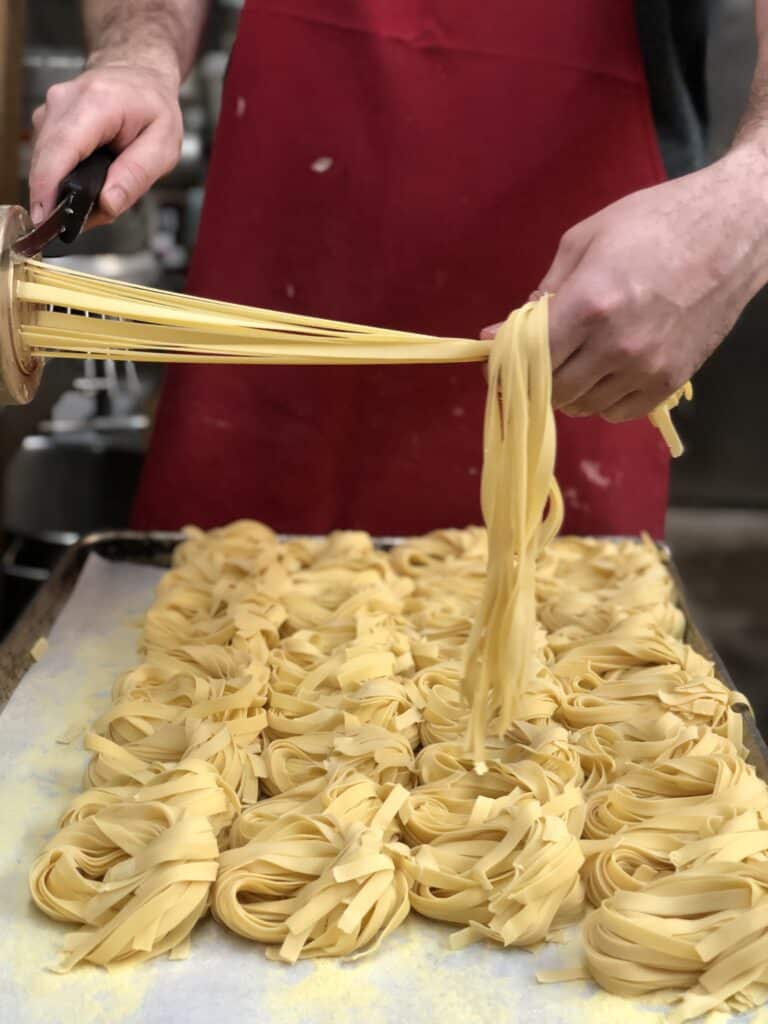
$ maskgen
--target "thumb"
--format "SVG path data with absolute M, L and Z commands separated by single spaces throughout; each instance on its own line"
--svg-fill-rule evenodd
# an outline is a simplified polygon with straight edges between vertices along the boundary
M 174 166 L 178 158 L 178 145 L 168 137 L 168 133 L 159 122 L 155 122 L 140 133 L 133 142 L 122 151 L 111 166 L 99 199 L 100 211 L 113 220 L 135 203 L 153 185 L 155 181 Z
M 503 321 L 484 327 L 480 333 L 481 340 L 494 340 L 500 329 L 503 325 Z M 528 302 L 535 302 L 544 297 L 547 292 L 541 289 L 536 289 L 528 297 Z
M 547 293 L 553 294 L 557 291 L 578 266 L 589 245 L 593 233 L 584 222 L 573 227 L 562 236 L 552 263 L 538 287 L 529 295 L 529 301 L 537 300 Z M 483 328 L 480 334 L 481 340 L 493 340 L 503 323 L 497 323 Z
M 480 338 L 483 340 L 493 340 L 503 324 L 500 322 L 484 327 L 480 333 Z
M 503 325 L 503 321 L 485 327 L 481 330 L 480 335 L 481 340 L 494 340 L 500 329 Z M 544 297 L 546 292 L 538 289 L 529 294 L 528 302 L 535 302 Z
M 578 266 L 589 245 L 592 234 L 585 222 L 566 231 L 561 238 L 553 260 L 548 270 L 537 289 L 538 293 L 554 293 L 558 291 L 566 280 Z

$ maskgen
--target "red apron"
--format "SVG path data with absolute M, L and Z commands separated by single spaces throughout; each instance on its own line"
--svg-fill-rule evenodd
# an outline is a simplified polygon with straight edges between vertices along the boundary
M 564 230 L 619 197 L 663 179 L 634 21 L 633 0 L 471 0 L 251 0 L 246 4 L 229 68 L 200 232 L 189 280 L 191 292 L 232 301 L 450 336 L 476 336 L 483 325 L 500 320 L 539 284 Z M 406 534 L 478 522 L 485 379 L 477 365 L 421 367 L 172 367 L 168 374 L 135 512 L 137 526 L 173 528 L 190 521 L 208 527 L 242 516 L 256 517 L 283 531 L 319 533 L 335 528 L 364 528 L 376 534 Z M 557 473 L 567 502 L 567 531 L 609 533 L 663 532 L 668 472 L 666 449 L 647 421 L 621 425 L 560 417 Z

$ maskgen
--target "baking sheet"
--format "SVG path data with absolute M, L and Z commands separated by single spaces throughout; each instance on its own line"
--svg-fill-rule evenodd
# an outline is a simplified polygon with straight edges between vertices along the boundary
M 110 972 L 86 964 L 63 976 L 47 971 L 69 926 L 52 922 L 35 908 L 27 893 L 27 870 L 71 797 L 79 792 L 87 755 L 81 746 L 84 730 L 107 704 L 115 675 L 135 665 L 140 620 L 162 571 L 157 568 L 107 560 L 91 553 L 69 600 L 53 626 L 46 654 L 25 675 L 0 716 L 0 817 L 3 841 L 0 845 L 0 1022 L 19 1024 L 210 1024 L 211 1020 L 282 1024 L 493 1024 L 528 1022 L 535 1024 L 649 1024 L 666 1019 L 662 1008 L 614 997 L 585 982 L 539 986 L 534 977 L 538 967 L 572 966 L 578 959 L 578 929 L 573 930 L 567 944 L 546 946 L 535 952 L 480 945 L 452 953 L 446 943 L 452 929 L 412 915 L 372 956 L 348 965 L 335 960 L 305 961 L 293 967 L 267 961 L 261 948 L 230 933 L 209 918 L 193 932 L 190 959 L 178 963 L 164 958 Z M 731 1019 L 768 1024 L 768 1009 Z

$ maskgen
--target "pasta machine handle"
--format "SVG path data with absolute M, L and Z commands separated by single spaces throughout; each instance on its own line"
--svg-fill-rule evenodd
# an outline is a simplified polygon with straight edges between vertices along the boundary
M 62 241 L 70 244 L 79 236 L 101 192 L 110 166 L 115 159 L 115 155 L 107 146 L 102 146 L 78 164 L 61 182 L 59 186 L 57 203 L 67 200 L 66 218 L 59 236 Z

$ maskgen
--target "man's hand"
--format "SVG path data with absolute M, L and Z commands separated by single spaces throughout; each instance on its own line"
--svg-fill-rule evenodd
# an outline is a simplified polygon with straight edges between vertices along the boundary
M 642 417 L 689 380 L 729 331 L 747 303 L 768 280 L 768 22 L 768 0 L 755 0 L 758 58 L 748 105 L 731 151 L 714 164 L 696 173 L 629 195 L 572 228 L 563 236 L 551 267 L 534 295 L 550 292 L 550 345 L 552 358 L 554 406 L 573 416 L 599 414 L 612 423 Z M 483 337 L 494 337 L 498 325 L 483 330 Z
M 30 211 L 36 224 L 49 214 L 55 204 L 58 184 L 73 167 L 102 144 L 108 144 L 120 154 L 111 166 L 100 197 L 99 208 L 89 219 L 89 226 L 111 221 L 140 198 L 157 179 L 174 167 L 178 159 L 183 132 L 181 112 L 178 101 L 179 71 L 171 65 L 165 70 L 131 64 L 96 62 L 73 80 L 52 86 L 48 91 L 45 103 L 34 112 L 35 141 L 30 170 Z
M 131 205 L 178 161 L 183 131 L 178 96 L 180 84 L 193 63 L 208 10 L 208 0 L 81 0 L 83 20 L 90 55 L 85 71 L 74 80 L 55 85 L 47 92 L 46 101 L 33 115 L 35 139 L 30 172 L 30 213 L 38 224 L 54 207 L 58 185 L 68 172 L 101 145 L 108 145 L 120 155 L 112 164 L 100 196 L 99 207 L 89 219 L 88 226 L 111 221 Z
M 768 196 L 763 195 L 764 154 L 745 150 L 735 151 L 705 170 L 630 195 L 571 228 L 562 239 L 553 262 L 537 291 L 554 293 L 550 303 L 550 342 L 553 370 L 553 405 L 571 416 L 597 414 L 614 423 L 647 415 L 656 405 L 689 379 L 725 336 L 748 301 L 768 278 Z M 493 327 L 483 333 L 492 337 Z

